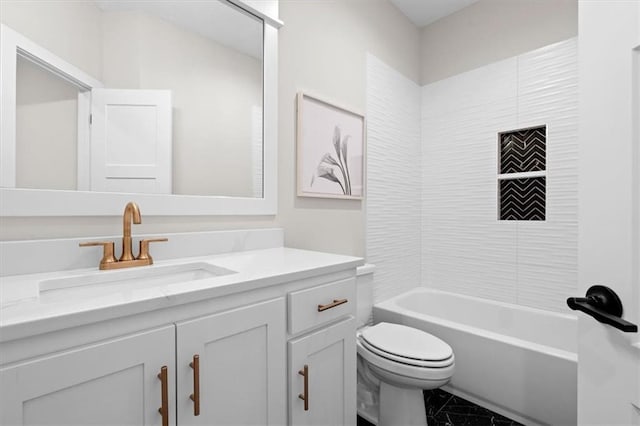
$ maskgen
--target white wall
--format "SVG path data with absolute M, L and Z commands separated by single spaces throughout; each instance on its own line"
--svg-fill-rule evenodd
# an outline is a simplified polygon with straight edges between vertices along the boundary
M 467 71 L 547 45 L 576 36 L 578 31 L 577 22 L 578 0 L 481 0 L 476 3 L 453 14 L 443 18 L 422 29 L 421 40 L 421 56 L 422 60 L 421 81 L 423 85 Z
M 417 84 L 372 55 L 367 55 L 367 102 L 368 134 L 367 157 L 368 186 L 366 206 L 367 213 L 366 228 L 367 261 L 376 265 L 374 295 L 374 302 L 379 302 L 421 285 L 421 186 L 421 142 L 420 115 L 421 105 L 420 88 Z
M 577 285 L 577 41 L 571 39 L 424 86 L 422 110 L 423 168 L 423 249 L 422 279 L 425 286 L 566 313 L 565 299 L 576 293 Z M 497 221 L 498 132 L 547 124 L 547 206 L 546 221 Z

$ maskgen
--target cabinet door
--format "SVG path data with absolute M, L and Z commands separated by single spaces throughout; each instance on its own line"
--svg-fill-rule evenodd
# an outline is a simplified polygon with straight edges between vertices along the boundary
M 289 344 L 289 416 L 290 424 L 298 426 L 307 425 L 356 425 L 356 365 L 355 320 L 352 316 L 347 320 L 292 341 Z M 308 405 L 305 411 L 305 402 L 301 397 L 305 398 Z
M 286 421 L 285 300 L 276 299 L 177 324 L 177 386 L 178 422 L 182 425 L 283 425 Z M 199 414 L 195 415 L 196 401 L 191 400 L 196 382 L 199 382 Z M 199 376 L 195 377 L 195 363 L 194 356 L 198 356 Z
M 162 418 L 159 409 L 162 403 L 162 386 L 158 376 L 163 366 L 168 366 L 168 403 L 175 400 L 175 392 L 170 389 L 176 385 L 173 379 L 175 360 L 175 330 L 174 325 L 79 348 L 4 368 L 0 372 L 0 425 L 162 425 Z M 169 405 L 169 424 L 175 425 L 175 406 Z

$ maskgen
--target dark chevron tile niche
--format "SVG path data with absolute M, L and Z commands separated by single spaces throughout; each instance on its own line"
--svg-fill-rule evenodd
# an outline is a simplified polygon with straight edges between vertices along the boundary
M 546 177 L 534 177 L 531 178 L 500 180 L 500 220 L 526 220 L 530 221 L 541 220 L 545 220 L 546 188 Z
M 546 126 L 542 126 L 533 128 L 500 133 L 500 174 L 540 171 L 544 171 L 546 166 Z
M 532 128 L 500 133 L 499 138 L 499 171 L 501 175 L 498 186 L 499 194 L 499 220 L 508 220 L 545 221 L 546 214 L 546 125 Z M 535 172 L 535 176 L 512 178 L 508 174 L 523 173 L 530 173 Z

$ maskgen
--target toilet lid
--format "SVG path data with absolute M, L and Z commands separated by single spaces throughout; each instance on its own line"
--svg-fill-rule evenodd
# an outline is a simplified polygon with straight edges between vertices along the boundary
M 402 325 L 382 322 L 376 325 L 369 327 L 362 331 L 361 335 L 364 341 L 375 348 L 382 351 L 395 356 L 408 359 L 426 361 L 443 361 L 453 357 L 453 352 L 450 346 L 440 339 L 428 333 L 421 330 Z

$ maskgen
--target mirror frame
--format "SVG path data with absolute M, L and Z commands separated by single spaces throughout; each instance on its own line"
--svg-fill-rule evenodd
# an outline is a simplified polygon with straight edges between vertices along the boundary
M 275 215 L 277 211 L 277 142 L 278 30 L 283 24 L 277 18 L 278 0 L 255 2 L 248 0 L 222 0 L 234 7 L 238 7 L 263 21 L 263 198 L 123 193 L 113 193 L 63 190 L 27 189 L 8 187 L 0 187 L 0 217 L 20 216 L 121 216 L 123 206 L 130 201 L 136 201 L 145 215 L 161 216 L 230 215 Z M 56 60 L 55 56 L 2 24 L 0 39 L 0 120 L 2 124 L 0 131 L 0 152 L 2 153 L 0 183 L 6 185 L 15 184 L 16 104 L 16 62 L 19 55 L 37 63 L 80 86 L 95 87 L 91 84 L 100 84 L 72 65 Z M 79 122 L 79 131 L 83 131 L 82 126 Z

